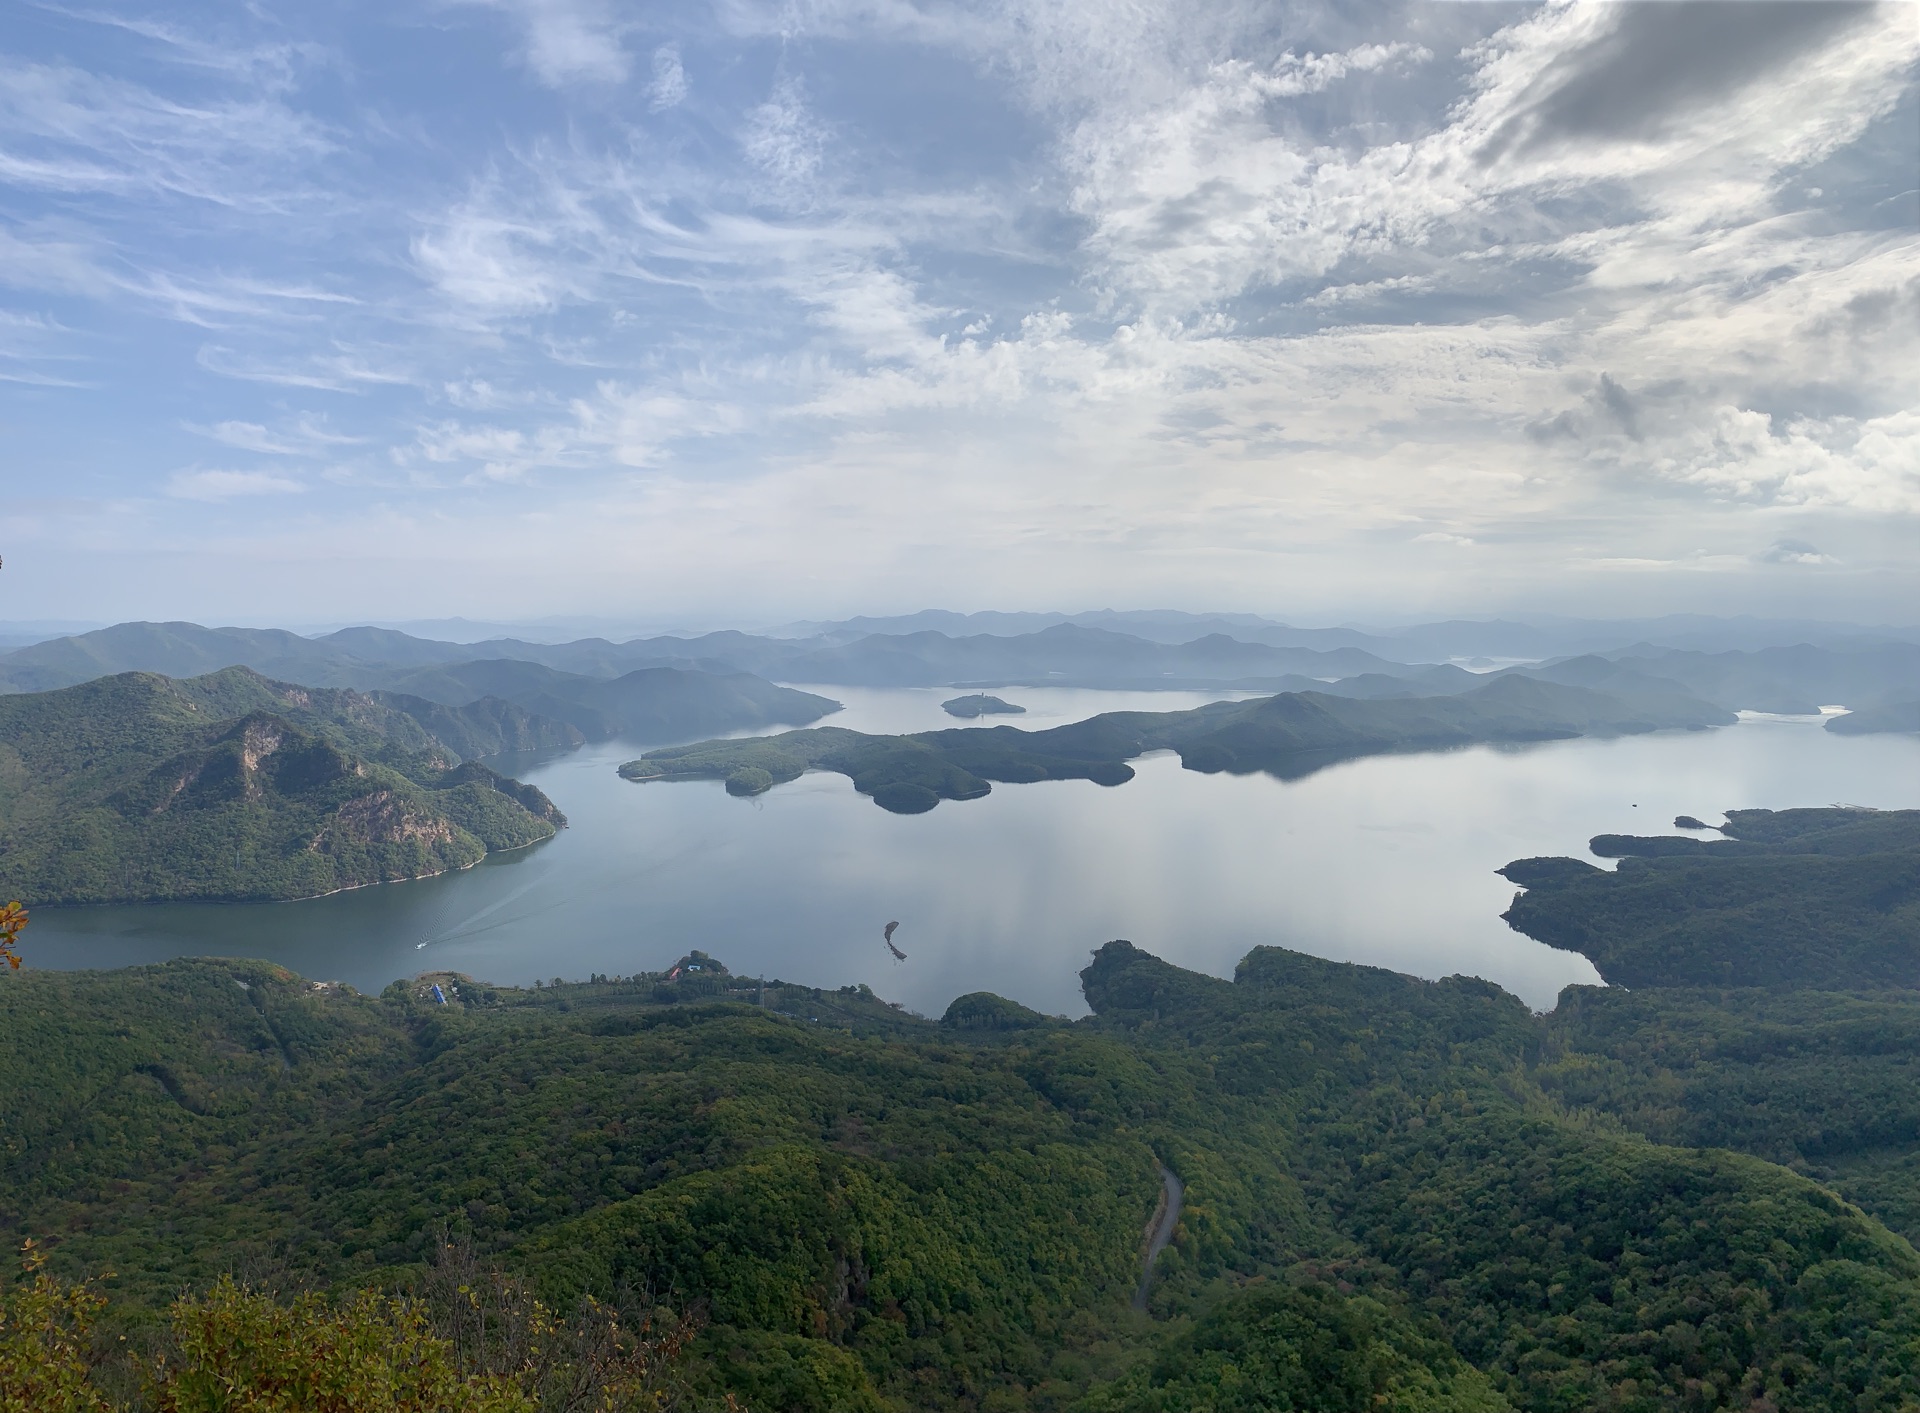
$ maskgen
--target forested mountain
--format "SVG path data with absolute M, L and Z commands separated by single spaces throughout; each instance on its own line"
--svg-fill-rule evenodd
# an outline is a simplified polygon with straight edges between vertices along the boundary
M 723 778 L 734 793 L 754 794 L 813 768 L 843 773 L 884 808 L 900 813 L 922 813 L 942 799 L 963 800 L 985 795 L 994 781 L 1020 783 L 1048 779 L 1089 779 L 1104 785 L 1120 785 L 1134 776 L 1126 761 L 1154 749 L 1174 749 L 1187 769 L 1299 777 L 1339 760 L 1391 751 L 1445 748 L 1485 741 L 1519 742 L 1727 724 L 1733 714 L 1674 692 L 1628 697 L 1519 677 L 1500 677 L 1456 696 L 1359 700 L 1318 693 L 1289 693 L 1248 701 L 1221 702 L 1186 711 L 1105 713 L 1070 725 L 1035 731 L 1003 726 L 879 736 L 830 727 L 655 750 L 620 768 L 633 781 Z
M 522 705 L 492 695 L 452 704 L 400 692 L 375 690 L 366 694 L 371 700 L 407 715 L 438 741 L 462 758 L 477 759 L 509 752 L 542 750 L 575 746 L 584 743 L 584 734 L 571 724 L 532 712 Z
M 49 692 L 0 697 L 0 893 L 35 903 L 191 898 L 294 898 L 469 866 L 494 849 L 519 847 L 551 836 L 566 821 L 540 791 L 466 762 L 402 707 L 345 689 L 312 689 L 271 681 L 243 667 L 182 681 L 136 672 Z M 493 714 L 450 716 L 471 734 L 501 725 Z
M 1914 994 L 1571 991 L 1552 1017 L 1469 978 L 1431 982 L 1261 947 L 1226 982 L 1182 970 L 1115 941 L 1082 974 L 1092 1017 L 1070 1024 L 985 995 L 961 998 L 939 1024 L 900 1013 L 864 993 L 736 982 L 719 968 L 515 991 L 446 976 L 397 985 L 376 1001 L 253 963 L 186 961 L 116 973 L 24 973 L 0 981 L 0 1199 L 9 1231 L 47 1240 L 62 1271 L 117 1270 L 111 1291 L 128 1317 L 236 1267 L 289 1286 L 417 1282 L 445 1235 L 526 1276 L 562 1311 L 583 1293 L 638 1309 L 701 1310 L 707 1325 L 688 1351 L 693 1385 L 754 1410 L 1229 1410 L 1904 1409 L 1920 1398 L 1920 1257 L 1874 1214 L 1914 1231 L 1911 1173 L 1828 1161 L 1826 1185 L 1773 1163 L 1859 1141 L 1914 1151 L 1916 1114 L 1899 1087 L 1917 1052 Z M 1138 1312 L 1144 1231 L 1163 1202 L 1162 1165 L 1183 1181 L 1183 1204 Z M 1819 1128 L 1814 1104 L 1846 1083 L 1861 1086 L 1845 1117 Z M 1736 1102 L 1765 1085 L 1784 1095 L 1776 1109 L 1747 1112 Z

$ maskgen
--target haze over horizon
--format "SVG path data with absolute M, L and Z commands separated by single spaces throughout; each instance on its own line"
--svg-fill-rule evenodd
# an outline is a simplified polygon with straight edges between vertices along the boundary
M 956 607 L 1237 609 L 1307 623 L 1536 611 L 1605 617 L 1695 611 L 1900 623 L 1920 596 L 1920 204 L 1920 5 L 1892 3 L 1088 5 L 731 1 L 640 10 L 595 0 L 407 0 L 385 8 L 107 4 L 17 7 L 0 48 L 0 553 L 0 617 L 265 624 L 596 615 L 699 627 Z

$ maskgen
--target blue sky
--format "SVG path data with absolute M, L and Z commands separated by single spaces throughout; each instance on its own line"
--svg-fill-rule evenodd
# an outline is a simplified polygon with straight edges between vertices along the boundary
M 309 622 L 595 612 L 689 626 L 917 608 L 1215 606 L 1317 621 L 1433 612 L 1763 610 L 1907 621 L 1920 594 L 1920 97 L 1920 6 L 1768 3 L 1284 5 L 867 0 L 626 5 L 596 0 L 135 5 L 14 4 L 0 33 L 0 617 Z

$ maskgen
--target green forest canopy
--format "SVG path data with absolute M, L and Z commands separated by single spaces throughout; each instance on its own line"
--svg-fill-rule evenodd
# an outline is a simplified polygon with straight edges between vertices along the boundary
M 1525 889 L 1504 916 L 1515 929 L 1550 945 L 1585 954 L 1610 983 L 1636 988 L 1652 986 L 1920 986 L 1920 812 L 1837 808 L 1729 811 L 1723 839 L 1599 835 L 1590 844 L 1596 854 L 1622 859 L 1615 872 L 1568 858 L 1520 859 L 1501 871 Z

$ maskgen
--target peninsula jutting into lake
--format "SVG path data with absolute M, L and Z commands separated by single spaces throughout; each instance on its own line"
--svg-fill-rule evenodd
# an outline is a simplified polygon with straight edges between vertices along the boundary
M 1734 713 L 1671 690 L 1628 697 L 1514 675 L 1458 695 L 1365 700 L 1314 693 L 1288 693 L 1247 702 L 1223 702 L 1178 713 L 1106 713 L 1072 725 L 1029 732 L 1005 726 L 882 737 L 829 727 L 658 750 L 620 766 L 622 777 L 638 782 L 720 778 L 735 794 L 757 794 L 814 768 L 851 776 L 857 790 L 891 812 L 907 814 L 929 811 L 941 800 L 967 800 L 986 795 L 994 783 L 1084 778 L 1109 787 L 1134 778 L 1128 760 L 1153 750 L 1174 749 L 1187 769 L 1298 777 L 1338 761 L 1383 752 L 1449 748 L 1479 742 L 1525 742 L 1730 724 Z

